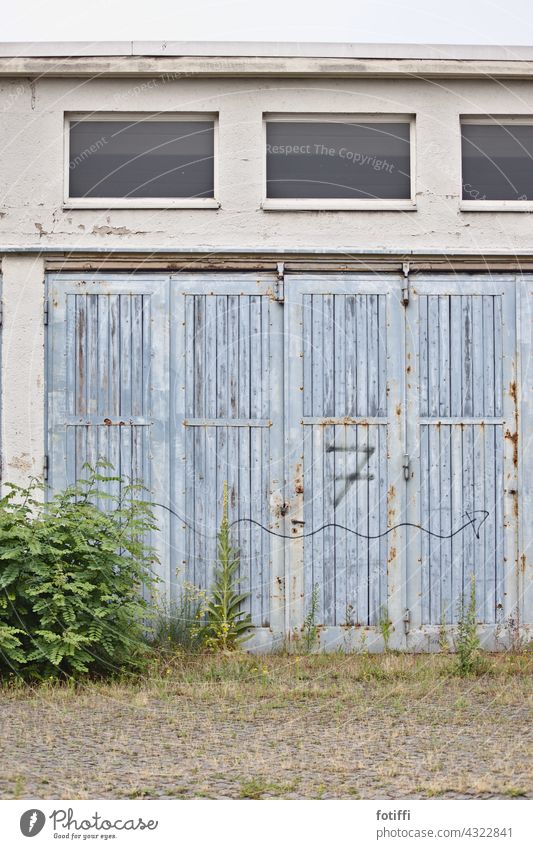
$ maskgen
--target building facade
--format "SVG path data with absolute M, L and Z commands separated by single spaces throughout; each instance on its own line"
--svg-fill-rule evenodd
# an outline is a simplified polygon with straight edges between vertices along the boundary
M 129 43 L 0 45 L 0 248 L 2 293 L 1 412 L 2 485 L 43 476 L 52 489 L 79 478 L 84 463 L 106 457 L 120 474 L 141 478 L 151 492 L 160 531 L 155 535 L 160 575 L 169 599 L 178 599 L 184 581 L 208 590 L 213 573 L 224 483 L 254 635 L 250 645 L 263 650 L 300 638 L 305 618 L 312 609 L 324 648 L 381 649 L 435 650 L 453 630 L 474 586 L 479 633 L 486 648 L 499 649 L 530 638 L 533 617 L 532 358 L 533 256 L 533 48 L 314 45 Z

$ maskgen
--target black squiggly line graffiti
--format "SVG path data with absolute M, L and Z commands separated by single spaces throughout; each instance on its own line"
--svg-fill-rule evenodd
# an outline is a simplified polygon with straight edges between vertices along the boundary
M 271 529 L 250 517 L 243 517 L 230 523 L 230 528 L 246 522 L 260 528 L 272 536 L 283 539 L 292 540 L 308 538 L 330 528 L 336 528 L 352 534 L 358 537 L 370 540 L 379 539 L 402 527 L 411 527 L 427 534 L 432 537 L 443 540 L 450 539 L 472 526 L 476 539 L 480 539 L 480 529 L 490 514 L 488 510 L 476 510 L 471 513 L 467 511 L 462 515 L 467 517 L 467 521 L 457 529 L 447 534 L 441 534 L 417 524 L 409 522 L 399 523 L 378 534 L 366 534 L 334 522 L 327 523 L 313 530 L 295 535 L 280 533 Z M 177 518 L 187 527 L 195 533 L 207 539 L 216 539 L 216 535 L 207 535 L 195 528 L 175 511 L 163 504 L 155 503 L 153 505 L 166 510 Z

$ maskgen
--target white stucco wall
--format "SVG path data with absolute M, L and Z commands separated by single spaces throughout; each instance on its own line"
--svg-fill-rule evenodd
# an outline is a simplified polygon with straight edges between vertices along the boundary
M 351 248 L 355 250 L 502 251 L 526 250 L 533 247 L 533 235 L 530 216 L 521 212 L 460 212 L 460 114 L 533 115 L 533 80 L 485 80 L 347 79 L 343 80 L 253 79 L 77 79 L 45 78 L 31 83 L 23 78 L 0 81 L 0 244 L 58 246 L 162 248 L 287 247 Z M 220 117 L 218 162 L 220 210 L 63 210 L 63 113 L 103 111 L 157 111 L 218 112 Z M 416 115 L 416 211 L 278 212 L 261 210 L 264 164 L 262 112 L 410 113 Z
M 39 257 L 7 256 L 2 260 L 2 298 L 3 302 L 1 411 L 2 431 L 1 435 L 3 484 L 7 481 L 26 486 L 31 476 L 41 477 L 43 472 L 44 442 L 44 332 L 43 313 L 44 291 L 44 261 Z

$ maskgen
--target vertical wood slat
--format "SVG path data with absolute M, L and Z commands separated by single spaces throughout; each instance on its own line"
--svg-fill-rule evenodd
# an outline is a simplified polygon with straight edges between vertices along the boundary
M 145 341 L 143 337 L 144 324 L 143 319 L 143 294 L 135 294 L 131 296 L 132 317 L 131 338 L 131 379 L 132 383 L 131 398 L 131 416 L 143 416 L 143 358 Z
M 378 375 L 378 407 L 376 414 L 381 417 L 387 416 L 387 371 L 388 367 L 387 354 L 387 336 L 386 332 L 387 324 L 387 295 L 380 294 L 378 297 L 378 310 L 377 323 L 378 345 L 379 368 Z
M 324 508 L 324 474 L 323 470 L 324 460 L 324 428 L 318 427 L 313 427 L 313 441 L 310 488 L 305 487 L 312 504 L 312 521 L 311 528 L 318 528 L 323 524 Z M 310 540 L 310 546 L 312 551 L 311 568 L 311 585 L 309 594 L 306 599 L 306 608 L 310 606 L 312 589 L 318 584 L 319 600 L 318 621 L 323 623 L 325 606 L 324 593 L 324 555 L 323 534 L 316 533 Z
M 112 419 L 117 419 L 120 415 L 120 395 L 121 373 L 120 363 L 121 359 L 120 348 L 120 295 L 112 293 L 109 297 L 109 410 L 109 414 Z
M 97 370 L 96 385 L 96 407 L 95 412 L 99 415 L 109 415 L 109 409 L 110 356 L 109 339 L 109 296 L 101 297 L 97 298 L 96 308 L 97 338 L 97 359 L 96 366 Z M 142 388 L 142 379 L 140 383 Z
M 462 308 L 462 329 L 461 333 L 463 358 L 462 363 L 462 380 L 463 394 L 462 415 L 468 417 L 473 415 L 473 355 L 472 332 L 472 296 L 468 295 L 461 296 Z
M 303 415 L 309 417 L 313 416 L 313 384 L 312 380 L 313 370 L 313 339 L 312 334 L 313 322 L 312 295 L 306 294 L 302 296 L 302 311 L 303 315 L 302 328 L 302 344 L 303 366 L 304 379 L 303 380 Z
M 335 624 L 335 597 L 336 571 L 338 564 L 335 535 L 335 528 L 329 527 L 323 531 L 323 556 L 322 575 L 324 604 L 323 621 Z M 323 448 L 323 459 L 322 506 L 323 510 L 321 524 L 337 521 L 334 504 L 335 496 L 335 462 L 336 452 L 331 449 L 336 447 L 335 442 L 335 426 L 326 426 L 323 430 L 324 435 Z
M 357 368 L 356 353 L 357 349 L 356 338 L 356 299 L 355 295 L 347 295 L 343 297 L 345 318 L 344 329 L 345 336 L 344 347 L 346 352 L 345 357 L 346 368 L 345 373 L 345 391 L 346 405 L 344 410 L 338 410 L 337 415 L 357 416 Z
M 330 416 L 334 416 L 335 393 L 334 342 L 335 337 L 334 316 L 334 295 L 324 295 L 322 298 L 323 318 L 322 339 L 322 352 L 317 352 L 317 367 L 322 369 L 323 375 L 323 402 L 321 415 Z
M 429 528 L 430 510 L 429 482 L 430 476 L 429 464 L 430 460 L 429 429 L 428 425 L 420 425 L 420 523 L 421 527 Z M 421 623 L 430 623 L 430 572 L 431 544 L 432 538 L 427 533 L 421 533 L 420 537 L 421 555 Z
M 75 414 L 80 415 L 87 413 L 87 384 L 88 374 L 87 353 L 88 349 L 87 340 L 87 301 L 85 295 L 76 295 L 76 328 L 75 332 L 76 344 L 76 391 Z
M 368 543 L 368 608 L 369 622 L 375 625 L 379 624 L 380 619 L 385 615 L 380 594 L 380 574 L 382 566 L 380 541 L 379 536 L 381 530 L 380 525 L 380 498 L 383 494 L 379 487 L 380 481 L 379 469 L 380 453 L 380 425 L 374 425 L 368 428 L 368 443 L 373 452 L 369 455 L 365 473 L 368 477 L 368 535 L 376 539 L 369 538 Z
M 441 474 L 440 479 L 440 528 L 443 537 L 452 533 L 452 480 L 453 474 L 451 464 L 451 436 L 452 426 L 440 426 L 439 433 L 440 444 L 439 449 Z M 446 538 L 441 541 L 440 548 L 440 574 L 441 578 L 440 599 L 440 610 L 439 621 L 446 621 L 451 605 L 452 538 Z
M 123 294 L 120 299 L 120 367 L 121 383 L 120 416 L 125 419 L 131 417 L 132 413 L 131 407 L 132 373 L 131 368 L 132 364 L 131 357 L 132 330 L 131 321 L 131 294 Z
M 368 415 L 368 367 L 367 314 L 367 295 L 357 295 L 355 299 L 356 301 L 356 360 L 357 364 L 356 391 L 356 413 L 359 417 Z
M 428 416 L 438 416 L 440 412 L 439 407 L 439 364 L 440 360 L 439 351 L 439 299 L 438 295 L 431 295 L 427 297 L 428 303 L 428 325 L 427 329 L 428 343 L 427 357 L 428 367 Z
M 386 434 L 379 425 L 325 425 L 304 426 L 305 497 L 304 514 L 306 526 L 316 528 L 334 521 L 364 534 L 360 538 L 343 530 L 327 528 L 304 543 L 305 582 L 304 589 L 307 608 L 314 584 L 319 585 L 321 599 L 320 620 L 329 625 L 351 622 L 365 625 L 379 622 L 386 584 L 387 541 L 378 538 L 370 542 L 366 535 L 370 533 L 378 536 L 387 524 Z M 303 366 L 303 410 L 315 417 L 327 419 L 331 416 L 385 416 L 387 403 L 386 296 L 354 293 L 333 295 L 302 294 L 302 309 L 304 314 L 302 334 Z
M 418 392 L 419 398 L 419 410 L 421 416 L 429 416 L 429 404 L 428 389 L 429 385 L 428 364 L 428 297 L 425 295 L 420 295 L 418 302 L 418 330 L 419 338 L 418 353 L 419 371 L 418 378 L 419 388 Z M 411 379 L 416 380 L 416 371 Z
M 274 394 L 272 380 L 282 381 L 279 364 L 283 360 L 279 359 L 278 352 L 283 350 L 273 334 L 272 304 L 269 298 L 262 296 L 260 305 L 261 311 L 261 418 L 274 419 L 272 406 Z M 283 487 L 284 481 L 283 462 L 281 457 L 276 457 L 274 464 L 271 457 L 271 430 L 261 430 L 262 460 L 261 469 L 262 491 L 261 501 L 263 508 L 261 523 L 268 527 L 270 521 L 269 506 L 271 502 L 271 493 L 275 492 L 283 502 Z M 262 580 L 262 625 L 270 624 L 270 578 L 269 573 L 272 560 L 272 540 L 265 532 L 261 532 L 261 560 L 259 565 L 260 577 L 253 580 Z
M 460 417 L 462 413 L 462 399 L 463 395 L 462 382 L 463 340 L 463 335 L 460 331 L 461 325 L 461 298 L 457 296 L 449 298 L 450 304 L 449 329 L 448 333 L 449 337 L 450 355 L 450 410 L 449 415 L 452 417 Z
M 334 620 L 337 625 L 344 623 L 346 618 L 347 592 L 347 573 L 349 566 L 347 559 L 347 533 L 337 527 L 334 531 L 335 543 L 335 567 Z M 346 445 L 348 425 L 339 425 L 334 427 L 334 436 L 335 444 L 344 450 L 333 453 L 334 463 L 333 498 L 337 498 L 339 480 L 346 480 L 347 456 Z M 334 512 L 336 522 L 347 527 L 346 508 L 347 499 L 343 499 Z
M 464 478 L 463 469 L 464 464 L 463 453 L 463 429 L 459 427 L 451 427 L 450 451 L 451 455 L 451 515 L 453 524 L 460 518 L 463 520 L 465 513 L 463 497 Z M 463 587 L 463 542 L 464 534 L 458 534 L 451 539 L 451 574 L 449 600 L 449 608 L 446 612 L 446 624 L 454 623 Z M 452 304 L 456 302 L 460 299 L 452 299 Z M 452 380 L 454 374 L 452 369 Z
M 483 366 L 485 343 L 483 335 L 483 305 L 481 296 L 472 296 L 472 329 L 473 351 L 473 410 L 472 415 L 475 417 L 481 417 L 485 414 L 484 405 L 484 397 Z
M 185 315 L 187 342 L 187 362 L 185 379 L 187 386 L 193 381 L 193 388 L 188 388 L 187 396 L 190 400 L 186 404 L 185 414 L 189 416 L 202 417 L 207 417 L 205 399 L 208 382 L 208 377 L 205 371 L 205 339 L 206 327 L 205 304 L 206 299 L 204 295 L 186 296 L 186 301 L 190 306 Z M 191 330 L 195 331 L 191 339 Z
M 183 567 L 185 580 L 202 588 L 206 587 L 203 573 L 204 565 L 202 561 L 201 542 L 195 531 L 198 521 L 197 512 L 198 508 L 197 477 L 201 472 L 202 455 L 200 445 L 195 443 L 196 435 L 190 431 L 184 433 L 184 451 L 186 468 L 185 475 L 185 517 L 186 529 L 185 534 L 186 546 Z M 203 377 L 196 355 L 195 334 L 197 330 L 195 323 L 195 315 L 197 306 L 195 298 L 187 295 L 184 299 L 185 336 L 184 345 L 184 373 L 182 379 L 184 383 L 184 416 L 194 415 L 196 404 L 195 392 L 197 386 L 201 386 Z M 200 453 L 196 459 L 196 448 Z M 197 542 L 200 549 L 197 553 Z
M 378 323 L 378 296 L 374 295 L 367 295 L 367 302 L 368 347 L 367 358 L 367 379 L 368 389 L 367 414 L 374 417 L 378 415 L 379 381 L 379 346 L 378 342 L 379 338 Z
M 450 337 L 449 314 L 449 297 L 445 295 L 439 295 L 438 300 L 438 383 L 437 389 L 438 399 L 437 409 L 440 415 L 445 416 L 450 416 Z
M 246 295 L 241 292 L 220 294 L 188 294 L 186 300 L 193 302 L 194 308 L 185 309 L 185 334 L 189 363 L 188 373 L 193 376 L 186 394 L 186 415 L 215 419 L 214 425 L 185 428 L 195 436 L 189 437 L 190 471 L 195 486 L 186 488 L 187 513 L 194 517 L 192 534 L 196 540 L 189 542 L 189 555 L 196 563 L 194 573 L 204 589 L 209 587 L 212 581 L 217 555 L 215 536 L 220 525 L 223 485 L 226 480 L 228 485 L 230 523 L 245 517 L 268 527 L 269 485 L 271 470 L 269 451 L 270 432 L 268 428 L 253 426 L 253 419 L 268 419 L 270 415 L 270 360 L 271 342 L 269 300 L 263 295 Z M 265 532 L 250 523 L 239 523 L 231 534 L 240 551 L 241 591 L 252 593 L 242 607 L 250 611 L 255 624 L 267 624 L 269 612 L 269 580 L 270 544 Z M 252 426 L 227 426 L 227 419 L 250 418 Z M 205 388 L 205 394 L 196 388 L 198 379 Z
M 334 341 L 333 339 L 334 351 L 334 360 L 333 364 L 334 376 L 334 392 L 333 415 L 338 417 L 348 415 L 346 399 L 347 395 L 347 382 L 346 329 L 345 323 L 346 319 L 346 297 L 335 295 L 333 301 Z M 306 375 L 304 371 L 304 381 Z
M 482 419 L 502 414 L 502 362 L 501 295 L 470 295 L 466 286 L 466 293 L 421 295 L 419 301 L 421 320 L 419 330 L 420 394 L 420 414 L 432 417 L 436 424 L 421 426 L 421 524 L 446 535 L 474 510 L 489 510 L 489 516 L 482 526 L 479 540 L 469 530 L 451 541 L 422 538 L 423 621 L 438 625 L 443 612 L 448 623 L 457 621 L 461 599 L 468 603 L 471 574 L 475 576 L 479 620 L 489 623 L 495 621 L 498 548 L 502 530 L 502 515 L 496 503 L 495 492 L 504 485 L 499 479 L 501 461 L 497 436 L 500 426 L 486 423 Z M 452 416 L 457 423 L 444 425 L 438 422 L 439 416 Z M 461 424 L 462 417 L 479 419 L 479 424 Z M 426 374 L 429 404 L 425 406 L 424 378 Z M 428 304 L 427 328 L 424 321 L 425 300 Z M 438 321 L 434 304 L 439 301 Z

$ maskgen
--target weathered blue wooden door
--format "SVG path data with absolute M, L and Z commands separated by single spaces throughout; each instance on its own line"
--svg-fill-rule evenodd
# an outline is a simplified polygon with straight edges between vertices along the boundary
M 283 450 L 283 307 L 275 298 L 276 277 L 270 274 L 178 274 L 171 280 L 173 341 L 170 357 L 172 396 L 172 416 L 171 420 L 173 505 L 184 520 L 173 524 L 172 557 L 180 578 L 206 591 L 211 584 L 217 557 L 217 531 L 220 526 L 224 481 L 228 484 L 229 517 L 240 553 L 241 590 L 250 594 L 245 604 L 256 626 L 270 627 L 278 637 L 283 631 L 283 540 L 271 534 L 283 532 L 282 514 L 284 479 Z
M 104 459 L 112 464 L 116 474 L 143 481 L 146 487 L 154 493 L 154 501 L 164 504 L 169 492 L 168 459 L 168 401 L 169 275 L 61 275 L 51 276 L 48 281 L 49 324 L 47 369 L 49 484 L 57 490 L 85 476 L 82 466 Z M 161 530 L 153 540 L 161 560 L 161 577 L 169 579 L 168 550 L 168 513 L 154 507 Z M 110 493 L 117 486 L 109 484 Z
M 456 623 L 463 598 L 467 604 L 474 579 L 477 622 L 493 626 L 516 614 L 517 599 L 518 449 L 516 330 L 516 277 L 501 275 L 430 275 L 413 276 L 411 299 L 406 312 L 407 357 L 410 368 L 407 381 L 407 423 L 412 475 L 408 490 L 410 519 L 433 533 L 410 533 L 409 564 L 407 592 L 413 627 Z M 473 524 L 458 532 L 471 519 Z
M 301 275 L 286 278 L 286 338 L 288 361 L 287 414 L 287 465 L 288 499 L 292 511 L 288 517 L 293 537 L 289 547 L 288 578 L 288 620 L 296 630 L 313 605 L 316 621 L 328 628 L 323 640 L 340 648 L 356 626 L 375 626 L 389 618 L 401 620 L 404 582 L 403 529 L 388 530 L 404 520 L 403 430 L 403 308 L 401 302 L 402 281 L 400 275 Z

